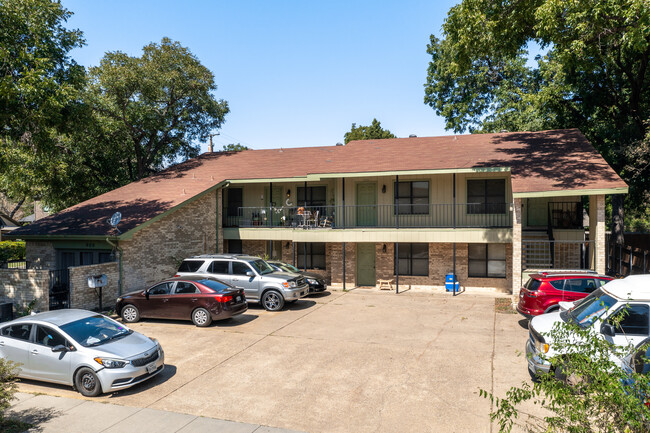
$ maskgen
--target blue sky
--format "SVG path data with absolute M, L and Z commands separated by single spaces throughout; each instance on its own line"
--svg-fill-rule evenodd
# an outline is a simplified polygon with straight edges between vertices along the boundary
M 167 36 L 187 47 L 214 73 L 218 88 L 216 97 L 227 100 L 231 110 L 215 142 L 217 149 L 228 143 L 241 143 L 255 149 L 285 147 L 332 145 L 341 141 L 353 122 L 368 126 L 375 117 L 398 137 L 446 135 L 443 119 L 423 102 L 427 68 L 430 56 L 425 51 L 431 33 L 440 36 L 440 30 L 449 9 L 457 1 L 324 1 L 172 1 L 162 0 L 112 1 L 62 0 L 63 6 L 75 13 L 66 26 L 84 31 L 87 45 L 72 52 L 71 56 L 84 66 L 96 66 L 106 51 L 119 51 L 139 56 L 143 46 Z

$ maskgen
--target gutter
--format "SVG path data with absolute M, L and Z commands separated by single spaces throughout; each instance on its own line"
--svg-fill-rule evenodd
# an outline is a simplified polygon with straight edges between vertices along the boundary
M 118 259 L 118 296 L 121 296 L 123 292 L 123 267 L 122 263 L 123 249 L 118 245 L 120 240 L 116 240 L 116 243 L 113 243 L 110 238 L 106 237 L 106 242 L 113 247 L 118 250 L 119 254 Z

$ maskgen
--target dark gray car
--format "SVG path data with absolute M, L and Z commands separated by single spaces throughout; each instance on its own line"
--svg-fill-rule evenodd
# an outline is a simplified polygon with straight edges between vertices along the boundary
M 124 389 L 151 378 L 164 369 L 164 353 L 158 341 L 131 330 L 122 324 L 100 314 L 84 310 L 66 309 L 46 312 L 24 317 L 3 324 L 0 328 L 0 357 L 20 364 L 18 377 L 74 386 L 84 396 L 96 396 L 102 393 Z
M 303 297 L 309 293 L 309 287 L 302 275 L 284 272 L 277 272 L 262 259 L 257 256 L 218 254 L 196 256 L 183 260 L 175 276 L 194 276 L 209 275 L 235 287 L 243 288 L 248 302 L 259 302 L 267 311 L 276 311 L 281 310 L 286 302 L 292 302 Z

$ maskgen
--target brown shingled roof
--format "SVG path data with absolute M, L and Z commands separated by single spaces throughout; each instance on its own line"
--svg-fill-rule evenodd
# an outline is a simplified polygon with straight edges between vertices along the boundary
M 106 220 L 116 211 L 123 213 L 119 229 L 124 233 L 214 187 L 224 180 L 286 178 L 323 174 L 381 172 L 509 167 L 511 172 L 513 194 L 523 193 L 624 188 L 628 187 L 577 129 L 535 132 L 526 132 L 354 141 L 344 146 L 315 147 L 241 151 L 234 153 L 207 153 L 151 176 L 96 197 L 14 231 L 12 237 L 48 235 L 83 236 L 110 236 L 116 235 Z

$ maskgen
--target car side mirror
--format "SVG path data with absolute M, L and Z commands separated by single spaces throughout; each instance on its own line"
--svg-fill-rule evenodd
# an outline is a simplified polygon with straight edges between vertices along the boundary
M 148 301 L 150 294 L 149 296 L 149 292 L 147 289 L 145 292 L 145 297 Z
M 52 352 L 67 352 L 71 349 L 63 345 L 57 345 L 51 348 Z
M 254 273 L 251 271 L 246 271 L 246 275 L 250 277 L 254 276 Z
M 615 330 L 614 326 L 608 323 L 603 323 L 600 330 L 601 334 L 606 335 L 604 336 L 614 337 L 615 335 Z

